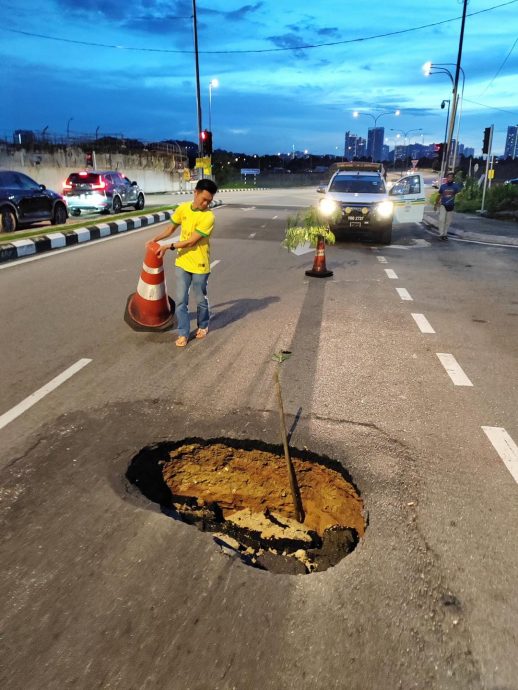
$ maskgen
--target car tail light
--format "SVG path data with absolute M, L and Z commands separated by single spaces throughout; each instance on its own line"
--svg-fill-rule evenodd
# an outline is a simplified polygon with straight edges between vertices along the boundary
M 104 189 L 106 188 L 106 184 L 105 180 L 101 177 L 99 177 L 99 183 L 97 184 L 92 184 L 92 189 Z
M 79 172 L 79 174 L 81 177 L 85 177 L 88 176 L 88 172 L 86 171 L 83 171 Z
M 69 182 L 68 184 L 68 180 L 65 180 L 62 186 L 63 190 L 68 190 L 72 189 L 72 186 Z

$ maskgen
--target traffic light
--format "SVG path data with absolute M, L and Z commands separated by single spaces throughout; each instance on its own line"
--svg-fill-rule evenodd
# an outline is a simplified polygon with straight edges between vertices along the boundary
M 434 144 L 434 150 L 437 155 L 439 159 L 442 159 L 445 145 L 444 143 L 440 143 L 438 144 Z
M 204 155 L 209 156 L 211 155 L 213 150 L 212 145 L 212 132 L 208 130 L 203 130 L 200 134 L 200 148 L 202 148 Z
M 490 144 L 491 132 L 491 127 L 487 127 L 484 129 L 484 133 L 482 149 L 482 153 L 487 154 L 489 153 Z

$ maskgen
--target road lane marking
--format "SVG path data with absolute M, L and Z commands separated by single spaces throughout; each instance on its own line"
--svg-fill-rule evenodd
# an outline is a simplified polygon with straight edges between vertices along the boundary
M 93 360 L 84 358 L 80 360 L 53 379 L 7 412 L 0 416 L 0 430 L 8 424 L 22 414 L 48 394 L 54 390 Z
M 470 380 L 466 375 L 452 354 L 446 353 L 436 353 L 443 366 L 454 384 L 460 386 L 474 386 Z
M 383 256 L 376 256 L 377 260 L 381 263 L 388 263 L 387 259 Z
M 221 260 L 215 260 L 210 263 L 210 267 L 211 269 L 215 266 L 220 263 Z
M 249 238 L 254 238 L 256 235 L 256 233 L 251 233 L 249 236 Z
M 389 279 L 398 279 L 398 277 L 394 270 L 390 269 L 384 269 L 386 274 Z
M 432 334 L 436 332 L 435 331 L 429 322 L 423 314 L 417 313 L 413 313 L 411 314 L 420 330 L 423 333 L 428 333 Z
M 278 215 L 276 215 L 271 218 L 274 219 L 274 220 L 278 218 Z
M 396 290 L 401 299 L 401 300 L 408 301 L 413 301 L 413 299 L 406 288 L 396 288 Z
M 262 230 L 263 229 L 267 227 L 267 226 L 268 225 L 264 224 L 260 226 Z
M 500 427 L 481 426 L 483 430 L 516 482 L 518 483 L 518 447 L 506 430 Z

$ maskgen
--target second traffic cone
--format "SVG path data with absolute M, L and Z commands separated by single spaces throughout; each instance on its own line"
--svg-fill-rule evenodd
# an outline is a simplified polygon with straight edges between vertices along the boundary
M 166 284 L 162 258 L 156 257 L 156 252 L 160 247 L 159 243 L 153 242 L 146 245 L 146 253 L 136 292 L 130 295 L 127 302 L 124 319 L 132 329 L 139 331 L 162 331 L 170 329 L 174 322 L 174 313 L 175 305 L 173 301 L 167 294 Z
M 323 237 L 319 236 L 317 243 L 313 266 L 311 270 L 304 271 L 307 276 L 318 277 L 329 277 L 333 275 L 333 272 L 328 270 L 326 266 L 325 255 L 325 241 Z

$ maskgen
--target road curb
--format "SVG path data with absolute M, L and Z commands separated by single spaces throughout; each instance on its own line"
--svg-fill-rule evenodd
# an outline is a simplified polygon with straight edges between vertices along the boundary
M 483 242 L 489 244 L 498 244 L 510 246 L 518 246 L 518 238 L 514 238 L 506 236 L 482 234 L 464 230 L 450 226 L 448 234 L 459 239 L 470 240 L 477 242 Z M 425 215 L 422 222 L 430 228 L 437 230 L 438 228 L 438 220 L 432 217 Z
M 0 245 L 0 263 L 6 262 L 54 250 L 85 243 L 91 241 L 160 223 L 171 219 L 174 209 L 170 211 L 163 211 L 158 213 L 116 221 L 111 221 L 103 224 L 87 226 L 66 232 L 53 232 L 33 238 L 28 238 L 17 240 Z M 215 201 L 211 203 L 211 208 L 223 205 L 222 201 Z

